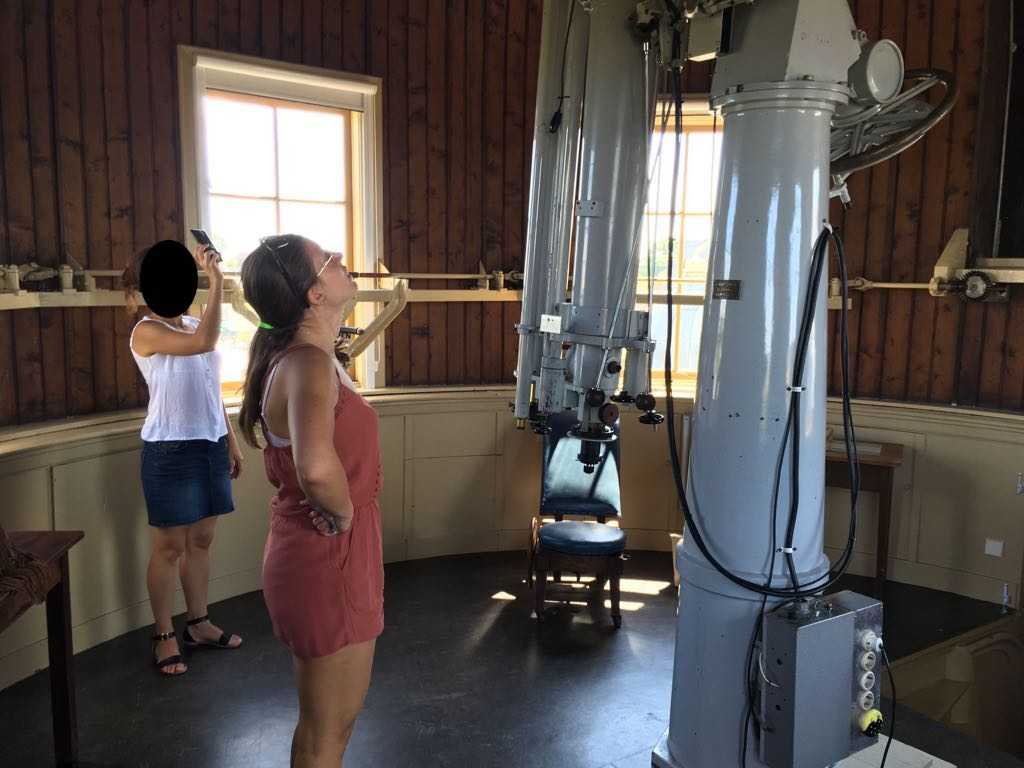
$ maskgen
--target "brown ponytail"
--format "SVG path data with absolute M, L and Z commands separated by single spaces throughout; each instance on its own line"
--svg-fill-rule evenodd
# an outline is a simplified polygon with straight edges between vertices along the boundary
M 258 327 L 251 343 L 242 404 L 239 413 L 240 430 L 245 441 L 254 447 L 260 448 L 255 429 L 261 411 L 264 386 L 271 364 L 277 356 L 291 345 L 308 306 L 305 295 L 316 279 L 308 254 L 306 239 L 295 235 L 283 235 L 269 238 L 248 256 L 243 263 L 240 273 L 245 300 L 255 309 L 261 320 L 273 328 Z
M 131 256 L 121 276 L 121 286 L 124 292 L 126 303 L 126 309 L 129 315 L 135 316 L 140 308 L 139 299 L 141 266 L 144 259 L 149 250 L 149 246 L 138 250 Z

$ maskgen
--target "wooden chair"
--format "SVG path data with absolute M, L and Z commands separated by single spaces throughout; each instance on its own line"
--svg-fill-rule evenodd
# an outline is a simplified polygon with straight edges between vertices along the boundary
M 552 572 L 556 585 L 561 583 L 561 573 L 594 574 L 595 578 L 590 587 L 590 603 L 595 606 L 601 600 L 605 583 L 609 584 L 611 596 L 611 614 L 615 627 L 621 627 L 620 582 L 626 538 L 625 533 L 616 525 L 607 524 L 609 520 L 619 521 L 621 510 L 619 471 L 619 440 L 607 444 L 593 473 L 586 473 L 577 458 L 581 440 L 568 433 L 577 421 L 572 411 L 548 417 L 549 432 L 544 437 L 542 472 L 542 488 L 539 513 L 532 521 L 528 571 L 528 581 L 535 591 L 535 611 L 538 621 L 543 621 L 543 611 L 548 589 L 547 574 Z M 543 517 L 554 517 L 554 522 L 543 523 Z M 566 521 L 565 516 L 584 519 Z
M 10 626 L 31 606 L 45 601 L 46 605 L 51 701 L 56 762 L 59 767 L 78 765 L 77 721 L 73 671 L 73 655 L 69 581 L 68 550 L 85 536 L 82 531 L 6 532 L 0 525 L 0 633 Z

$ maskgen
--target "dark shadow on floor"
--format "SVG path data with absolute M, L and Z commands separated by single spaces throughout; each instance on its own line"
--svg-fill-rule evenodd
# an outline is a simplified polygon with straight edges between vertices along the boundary
M 345 767 L 606 768 L 639 765 L 668 724 L 677 601 L 669 554 L 639 552 L 626 565 L 625 610 L 622 630 L 614 631 L 606 614 L 595 624 L 586 608 L 554 608 L 557 618 L 539 631 L 532 617 L 532 594 L 523 581 L 525 565 L 523 553 L 497 553 L 406 562 L 386 566 L 386 633 L 379 639 L 372 686 L 346 759 Z M 238 651 L 203 650 L 189 655 L 190 670 L 182 679 L 160 679 L 149 663 L 149 627 L 128 634 L 76 655 L 82 756 L 88 768 L 206 768 L 277 768 L 287 765 L 291 732 L 297 716 L 290 656 L 272 635 L 261 593 L 252 593 L 214 605 L 210 613 L 226 629 L 244 635 L 245 645 Z M 42 672 L 0 693 L 0 766 L 34 767 L 52 764 L 48 679 Z M 907 713 L 897 738 L 962 766 L 1022 767 L 1021 762 L 1002 762 L 959 736 Z M 973 754 L 974 763 L 950 755 Z M 895 623 L 890 641 L 897 644 Z

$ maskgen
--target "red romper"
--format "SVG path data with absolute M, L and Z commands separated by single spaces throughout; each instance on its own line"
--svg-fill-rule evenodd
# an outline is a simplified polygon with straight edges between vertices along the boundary
M 290 445 L 275 446 L 269 442 L 263 453 L 268 478 L 278 491 L 271 500 L 271 525 L 264 552 L 262 581 L 264 597 L 276 635 L 298 658 L 314 658 L 329 655 L 348 645 L 373 640 L 383 631 L 383 565 L 380 511 L 377 500 L 382 482 L 377 415 L 368 402 L 339 380 L 339 398 L 334 410 L 334 446 L 346 474 L 355 515 L 348 530 L 333 536 L 319 535 L 300 503 L 305 498 L 297 478 Z M 277 357 L 270 367 L 271 372 L 284 356 L 303 345 L 295 345 Z

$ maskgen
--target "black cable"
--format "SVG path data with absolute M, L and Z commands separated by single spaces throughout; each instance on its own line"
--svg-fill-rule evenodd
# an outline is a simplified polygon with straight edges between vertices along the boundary
M 882 647 L 882 656 L 890 683 L 892 702 L 892 709 L 888 741 L 884 750 L 880 768 L 884 768 L 886 763 L 889 751 L 894 739 L 896 712 L 896 688 L 890 662 L 884 644 Z
M 682 472 L 674 430 L 667 430 L 674 479 L 686 526 L 701 553 L 720 573 L 737 585 L 762 595 L 762 600 L 747 656 L 747 708 L 742 739 L 741 764 L 745 766 L 750 721 L 754 714 L 755 679 L 752 668 L 756 645 L 763 629 L 763 617 L 769 596 L 792 599 L 817 594 L 836 583 L 845 571 L 851 558 L 856 534 L 859 473 L 850 399 L 848 359 L 848 278 L 841 239 L 829 226 L 815 242 L 811 273 L 800 331 L 793 380 L 798 389 L 813 323 L 817 294 L 830 238 L 835 245 L 840 266 L 842 290 L 842 357 L 844 438 L 851 481 L 851 514 L 847 544 L 835 568 L 800 588 L 795 577 L 795 565 L 789 557 L 792 590 L 771 588 L 775 566 L 778 500 L 782 464 L 790 432 L 799 427 L 799 418 L 792 418 L 799 402 L 799 389 L 790 398 L 790 416 L 787 420 L 776 469 L 776 482 L 773 495 L 771 563 L 765 585 L 760 585 L 733 574 L 714 557 L 705 544 L 689 507 L 682 481 Z M 676 120 L 675 131 L 676 149 L 673 171 L 668 250 L 667 338 L 672 339 L 674 310 L 672 284 L 675 239 L 672 235 L 676 213 L 676 190 L 678 186 L 680 149 L 682 128 L 682 98 L 680 73 L 677 67 L 672 68 L 672 86 Z M 670 423 L 674 423 L 671 345 L 666 343 L 665 361 L 666 412 Z M 799 494 L 798 470 L 791 491 L 791 514 L 787 534 L 787 548 L 791 546 Z M 678 60 L 680 48 L 678 31 L 673 36 L 673 61 Z M 793 464 L 799 465 L 798 445 L 795 441 Z M 816 584 L 827 579 L 823 585 Z
M 567 24 L 562 57 L 558 104 L 556 111 L 552 116 L 549 122 L 549 133 L 556 133 L 561 125 L 563 118 L 562 103 L 568 96 L 564 93 L 565 87 L 565 73 L 568 47 L 573 17 L 576 4 L 576 0 L 570 0 L 571 4 Z
M 856 527 L 856 491 L 851 493 L 851 521 L 850 536 L 836 568 L 800 587 L 776 588 L 759 584 L 732 573 L 710 552 L 696 524 L 682 484 L 682 471 L 676 440 L 672 430 L 667 430 L 674 478 L 685 521 L 695 544 L 711 565 L 733 583 L 755 593 L 786 599 L 793 599 L 815 595 L 835 584 L 843 574 L 852 556 Z M 848 378 L 844 384 L 844 432 L 847 439 L 848 465 L 854 467 L 855 443 L 848 399 Z M 819 281 L 828 239 L 840 242 L 834 232 L 828 227 L 815 243 L 815 265 L 811 272 Z M 806 353 L 810 327 L 813 323 L 814 304 L 818 292 L 815 288 L 806 299 L 803 341 L 798 344 L 798 359 Z M 674 419 L 671 377 L 671 347 L 665 345 L 666 411 L 671 423 Z M 668 312 L 667 323 L 667 338 L 671 339 L 673 331 L 673 294 L 670 282 L 667 297 Z M 682 113 L 678 72 L 673 74 L 673 89 L 675 93 L 677 118 Z M 669 275 L 673 273 L 674 239 L 670 237 L 668 248 Z M 678 185 L 678 154 L 677 150 L 673 181 L 673 189 Z M 851 471 L 851 485 L 859 489 L 859 474 Z M 787 421 L 789 431 L 800 423 L 791 416 Z M 674 226 L 675 197 L 670 214 L 670 227 Z M 799 486 L 791 489 L 791 496 L 799 496 Z M 681 121 L 677 120 L 677 144 L 681 128 Z M 791 548 L 791 538 L 788 533 L 786 546 Z M 790 404 L 792 413 L 795 400 L 791 398 Z

